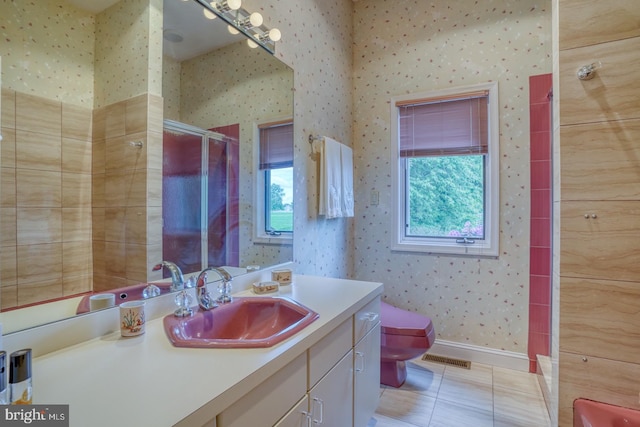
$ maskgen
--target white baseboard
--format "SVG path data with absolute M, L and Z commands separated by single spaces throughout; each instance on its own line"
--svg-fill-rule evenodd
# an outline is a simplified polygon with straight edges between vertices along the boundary
M 529 360 L 526 354 L 519 353 L 479 346 L 437 339 L 428 352 L 430 354 L 465 360 L 510 369 L 521 371 L 528 372 L 529 368 Z

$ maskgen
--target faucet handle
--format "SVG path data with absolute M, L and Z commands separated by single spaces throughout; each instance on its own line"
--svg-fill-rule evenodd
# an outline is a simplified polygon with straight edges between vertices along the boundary
M 175 302 L 178 307 L 174 312 L 175 317 L 188 317 L 193 315 L 193 311 L 190 307 L 192 302 L 192 298 L 190 294 L 186 290 L 182 290 L 176 294 Z

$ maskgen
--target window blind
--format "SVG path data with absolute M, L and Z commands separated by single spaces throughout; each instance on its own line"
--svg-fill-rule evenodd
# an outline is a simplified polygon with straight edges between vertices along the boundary
M 476 154 L 488 154 L 488 91 L 468 94 L 463 94 L 450 97 L 406 101 L 396 104 L 399 110 L 400 157 L 409 157 Z
M 275 169 L 289 167 L 293 167 L 293 123 L 285 123 L 267 124 L 259 126 L 260 150 L 260 158 L 259 167 L 261 170 L 268 169 Z

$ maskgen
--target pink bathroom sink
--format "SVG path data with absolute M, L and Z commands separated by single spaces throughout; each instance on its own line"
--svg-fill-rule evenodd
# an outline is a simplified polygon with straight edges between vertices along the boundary
M 574 427 L 640 427 L 640 411 L 586 399 L 576 399 L 574 402 Z
M 231 303 L 223 304 L 209 311 L 197 310 L 193 316 L 186 318 L 178 318 L 172 314 L 165 317 L 164 322 L 165 331 L 172 344 L 177 347 L 208 348 L 249 348 L 270 347 L 283 341 L 306 327 L 319 317 L 317 313 L 302 305 L 292 300 L 278 297 L 236 297 Z
M 94 295 L 111 293 L 115 295 L 115 305 L 117 306 L 126 301 L 140 300 L 143 299 L 143 292 L 146 287 L 150 285 L 149 283 L 140 283 L 135 285 L 94 293 Z M 82 314 L 90 311 L 90 295 L 85 295 L 80 301 L 77 308 L 76 314 Z M 161 290 L 161 295 L 169 292 L 172 283 L 153 283 Z

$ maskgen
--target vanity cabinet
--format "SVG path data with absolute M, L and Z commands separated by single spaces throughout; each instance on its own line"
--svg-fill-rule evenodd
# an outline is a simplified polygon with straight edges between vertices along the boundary
M 218 427 L 272 426 L 297 403 L 306 392 L 307 364 L 306 353 L 303 353 L 286 366 L 273 375 L 218 415 L 217 420 Z
M 353 427 L 366 427 L 379 402 L 380 392 L 380 342 L 381 338 L 380 333 L 380 322 L 378 322 L 367 334 L 363 339 L 358 342 L 354 348 L 354 416 Z
M 306 427 L 310 426 L 341 427 L 365 427 L 377 407 L 379 398 L 380 325 L 379 318 L 380 299 L 376 298 L 355 314 L 335 328 L 293 361 L 229 407 L 217 416 L 217 427 L 273 426 L 278 427 Z
M 380 390 L 380 343 L 381 339 L 380 308 L 380 297 L 373 300 L 354 315 L 354 363 L 353 377 L 354 385 L 354 395 L 353 400 L 354 412 L 353 427 L 366 427 L 379 402 Z

